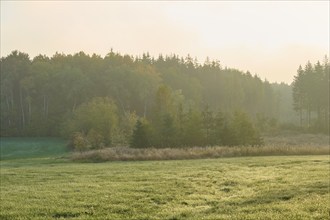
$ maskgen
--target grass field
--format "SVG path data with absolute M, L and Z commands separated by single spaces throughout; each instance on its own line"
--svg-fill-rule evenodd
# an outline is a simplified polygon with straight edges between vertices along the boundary
M 36 153 L 28 157 L 22 157 L 8 156 L 0 161 L 1 169 L 1 184 L 0 219 L 178 219 L 326 219 L 330 217 L 329 201 L 330 159 L 328 155 L 306 156 L 284 156 L 250 157 L 192 160 L 113 162 L 101 163 L 74 163 L 63 157 L 64 152 L 59 144 L 59 148 L 54 155 Z
M 9 159 L 30 158 L 51 157 L 64 155 L 68 153 L 67 146 L 67 141 L 57 138 L 0 138 L 0 159 L 2 160 Z

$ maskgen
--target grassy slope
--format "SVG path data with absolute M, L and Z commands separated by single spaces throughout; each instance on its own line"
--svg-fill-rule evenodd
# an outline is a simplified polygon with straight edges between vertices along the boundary
M 1 184 L 0 219 L 52 219 L 57 218 L 92 219 L 211 219 L 329 219 L 329 174 L 329 156 L 275 156 L 273 157 L 250 157 L 196 160 L 128 162 L 117 162 L 90 164 L 71 163 L 63 159 L 42 159 L 44 158 L 5 160 L 1 160 Z

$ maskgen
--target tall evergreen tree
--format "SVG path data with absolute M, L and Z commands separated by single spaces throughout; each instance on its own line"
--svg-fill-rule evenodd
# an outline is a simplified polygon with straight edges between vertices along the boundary
M 300 127 L 312 130 L 319 131 L 328 132 L 329 108 L 329 65 L 326 61 L 322 66 L 319 61 L 313 66 L 309 61 L 303 70 L 301 65 L 298 70 L 298 74 L 295 76 L 293 84 L 293 106 L 295 111 L 299 112 L 300 120 Z
M 134 148 L 144 148 L 149 147 L 151 146 L 150 142 L 150 138 L 148 132 L 147 124 L 141 120 L 138 120 L 134 129 L 131 140 L 130 146 Z

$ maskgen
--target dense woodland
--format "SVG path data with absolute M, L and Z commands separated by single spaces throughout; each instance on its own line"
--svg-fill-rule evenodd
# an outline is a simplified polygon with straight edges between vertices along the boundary
M 309 61 L 305 66 L 305 68 L 299 67 L 293 83 L 293 98 L 294 110 L 299 113 L 300 122 L 300 126 L 310 128 L 313 130 L 322 131 L 328 131 L 329 127 L 329 70 L 329 63 L 326 57 L 323 66 L 319 61 L 313 66 Z
M 151 57 L 147 54 L 137 57 L 111 52 L 104 57 L 95 54 L 91 56 L 82 52 L 72 55 L 56 54 L 51 57 L 39 55 L 32 59 L 25 53 L 15 51 L 6 57 L 1 57 L 1 136 L 63 136 L 72 140 L 72 145 L 79 149 L 96 148 L 106 146 L 130 145 L 134 147 L 156 146 L 161 147 L 228 145 L 257 145 L 262 143 L 260 133 L 274 130 L 284 123 L 291 126 L 299 125 L 299 114 L 301 127 L 326 132 L 328 128 L 326 124 L 329 114 L 328 96 L 329 88 L 329 61 L 313 65 L 308 63 L 304 70 L 300 67 L 293 85 L 270 83 L 250 73 L 221 66 L 220 61 L 212 61 L 207 58 L 203 65 L 189 56 L 181 58 L 176 55 Z

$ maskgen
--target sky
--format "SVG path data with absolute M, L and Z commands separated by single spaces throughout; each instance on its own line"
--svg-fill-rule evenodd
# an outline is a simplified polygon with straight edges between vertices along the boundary
M 222 66 L 247 71 L 271 82 L 280 82 L 291 83 L 299 65 L 305 65 L 309 60 L 313 63 L 323 60 L 325 55 L 329 56 L 329 1 L 151 1 L 7 1 L 1 0 L 1 57 L 7 56 L 15 49 L 29 54 L 31 58 L 41 54 L 52 57 L 56 52 L 68 54 L 72 54 L 82 51 L 88 54 L 95 53 L 104 57 L 112 49 L 116 52 L 137 56 L 147 52 L 156 57 L 160 54 L 166 55 L 175 54 L 185 57 L 189 54 L 203 64 L 207 56 L 212 60 L 219 60 Z

